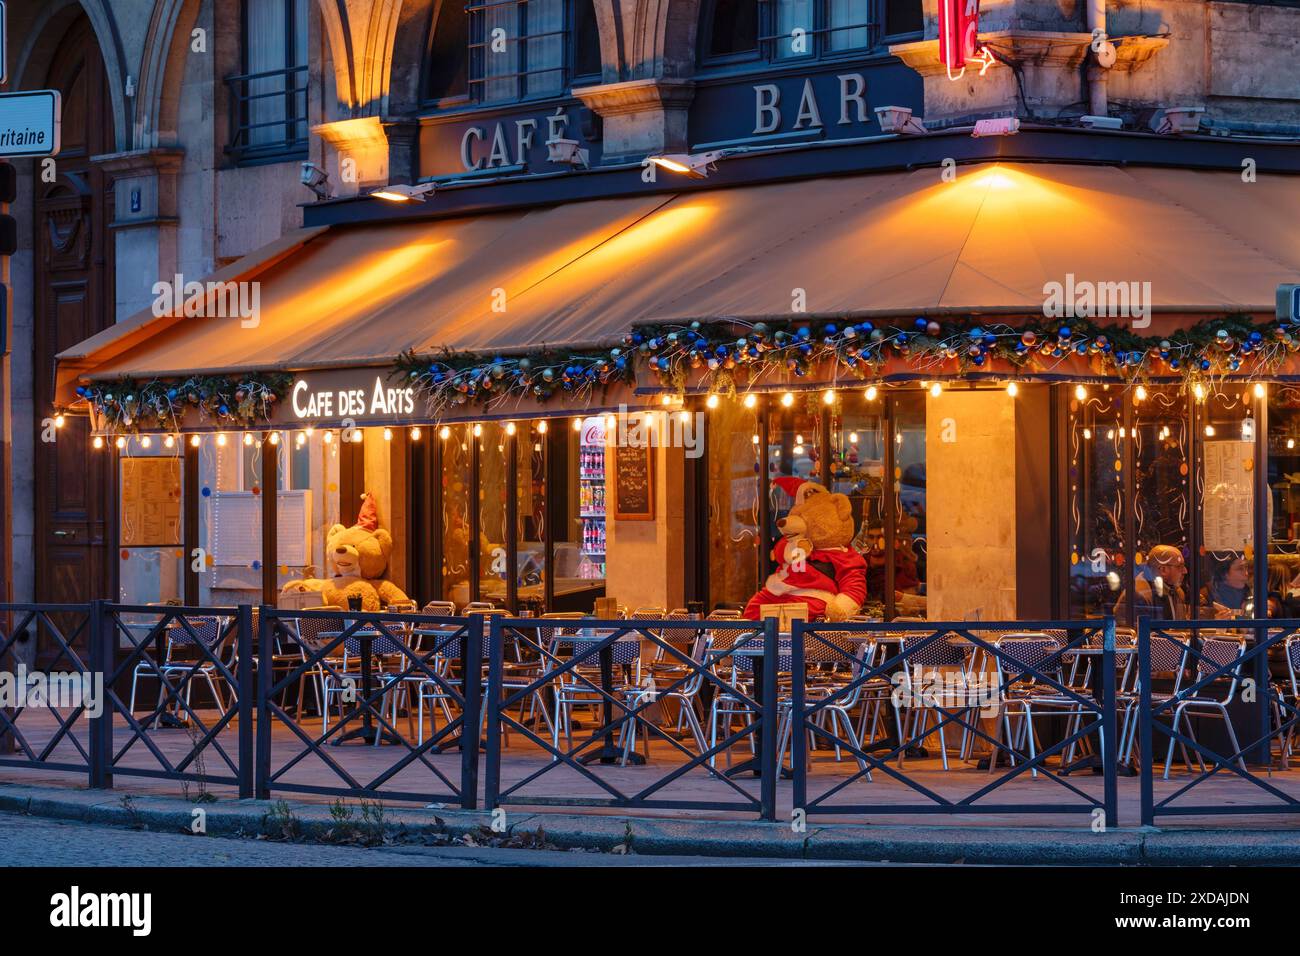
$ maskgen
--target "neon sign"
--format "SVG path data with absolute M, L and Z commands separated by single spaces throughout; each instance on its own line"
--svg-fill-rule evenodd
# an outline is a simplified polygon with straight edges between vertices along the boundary
M 960 79 L 964 74 L 968 61 L 980 65 L 980 76 L 996 61 L 992 53 L 979 43 L 979 0 L 940 0 L 938 8 L 939 36 L 939 57 L 947 70 L 950 81 Z

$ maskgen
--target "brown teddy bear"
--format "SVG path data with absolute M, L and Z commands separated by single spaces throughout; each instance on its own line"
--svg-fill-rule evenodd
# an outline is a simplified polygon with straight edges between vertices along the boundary
M 782 536 L 773 549 L 772 556 L 780 566 L 746 605 L 746 619 L 759 620 L 762 604 L 803 602 L 808 606 L 810 618 L 840 621 L 858 613 L 866 597 L 866 565 L 861 555 L 850 546 L 855 532 L 850 502 L 844 494 L 832 494 L 819 484 L 782 477 L 776 481 L 795 498 L 795 503 L 788 514 L 776 523 Z
M 383 606 L 410 600 L 400 587 L 383 577 L 393 546 L 390 532 L 378 527 L 378 513 L 372 496 L 366 492 L 356 525 L 349 528 L 336 523 L 327 534 L 326 558 L 331 574 L 328 579 L 307 579 L 291 582 L 282 588 L 282 593 L 317 591 L 323 604 L 347 608 L 349 595 L 360 595 L 364 611 L 379 611 Z

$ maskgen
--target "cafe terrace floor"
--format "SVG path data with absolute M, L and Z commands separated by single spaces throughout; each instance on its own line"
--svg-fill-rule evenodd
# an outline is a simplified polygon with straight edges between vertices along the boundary
M 501 757 L 502 790 L 550 766 L 511 798 L 510 807 L 562 811 L 556 800 L 566 800 L 570 812 L 632 814 L 662 817 L 756 819 L 754 810 L 646 809 L 593 806 L 585 801 L 608 799 L 609 793 L 568 766 L 556 763 L 515 731 Z M 1062 812 L 816 814 L 817 821 L 884 825 L 1041 826 L 1081 826 L 1092 824 L 1091 806 L 1045 773 L 1033 780 L 1026 771 L 978 800 L 981 805 L 1068 804 L 1078 809 Z M 912 782 L 953 801 L 980 791 L 1008 771 L 1000 766 L 994 776 L 959 758 L 950 737 L 950 770 L 944 771 L 937 756 L 908 759 L 900 773 Z M 624 794 L 635 794 L 679 767 L 688 759 L 667 741 L 653 741 L 646 766 L 590 764 L 589 770 Z M 1281 802 L 1251 782 L 1221 770 L 1184 794 L 1179 803 L 1202 805 L 1267 805 Z M 932 805 L 925 796 L 879 769 L 870 783 L 859 778 L 827 802 L 912 807 Z M 368 746 L 358 742 L 324 748 L 331 759 L 361 784 L 369 783 L 411 751 L 401 745 Z M 130 776 L 117 772 L 108 800 L 131 794 L 198 797 L 205 792 L 224 800 L 239 796 L 232 786 Z M 1291 813 L 1159 817 L 1160 827 L 1300 828 L 1300 807 Z M 741 796 L 698 766 L 654 793 L 659 800 L 739 802 Z M 813 750 L 807 787 L 811 801 L 858 771 L 849 756 L 838 762 L 830 749 Z M 86 788 L 87 774 L 0 766 L 0 783 Z M 415 793 L 446 793 L 446 787 L 419 761 L 415 759 L 379 789 Z M 280 778 L 284 783 L 339 787 L 343 782 L 322 759 L 310 753 Z M 147 736 L 174 765 L 196 745 L 192 730 L 182 728 L 150 729 Z M 57 727 L 51 712 L 28 709 L 19 715 L 18 726 L 31 746 L 39 753 Z M 285 724 L 275 721 L 272 736 L 272 768 L 280 769 L 305 747 Z M 1119 778 L 1120 827 L 1140 824 L 1138 777 Z M 1251 769 L 1270 785 L 1300 800 L 1300 759 L 1288 771 Z M 1169 782 L 1155 777 L 1156 802 L 1184 787 L 1192 778 L 1176 755 Z M 119 768 L 159 769 L 159 762 L 139 740 L 119 759 Z M 1073 787 L 1100 799 L 1103 778 L 1086 771 L 1065 778 Z M 426 757 L 453 781 L 459 782 L 459 750 Z M 792 782 L 784 778 L 777 785 L 777 820 L 791 818 Z M 212 746 L 203 750 L 206 773 L 229 776 L 230 770 Z M 215 740 L 235 760 L 237 751 L 237 724 L 231 722 Z M 47 759 L 81 762 L 75 748 L 65 738 Z M 337 797 L 273 790 L 272 798 L 332 802 Z M 132 734 L 119 714 L 114 725 L 114 752 L 120 750 Z M 748 793 L 758 796 L 758 778 L 747 775 L 734 778 Z M 320 718 L 308 716 L 305 730 L 313 737 L 319 736 Z M 377 798 L 390 805 L 421 805 L 381 795 Z M 735 748 L 736 762 L 749 756 L 748 744 Z M 212 722 L 215 712 L 198 711 L 204 722 Z M 480 761 L 480 809 L 485 762 Z M 396 726 L 405 733 L 408 721 L 401 716 Z M 578 729 L 575 745 L 587 737 Z M 1055 758 L 1048 769 L 1058 770 Z

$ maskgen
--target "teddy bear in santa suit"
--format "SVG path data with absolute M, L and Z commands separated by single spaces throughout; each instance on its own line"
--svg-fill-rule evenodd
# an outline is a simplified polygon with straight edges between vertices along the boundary
M 749 600 L 744 613 L 746 619 L 759 620 L 763 604 L 802 602 L 808 606 L 810 619 L 842 621 L 859 612 L 866 597 L 866 564 L 861 555 L 850 546 L 855 532 L 850 502 L 844 494 L 833 494 L 820 484 L 791 477 L 782 477 L 773 482 L 794 497 L 794 505 L 786 516 L 776 523 L 781 536 L 773 548 L 772 557 L 779 567 L 767 579 L 763 588 Z

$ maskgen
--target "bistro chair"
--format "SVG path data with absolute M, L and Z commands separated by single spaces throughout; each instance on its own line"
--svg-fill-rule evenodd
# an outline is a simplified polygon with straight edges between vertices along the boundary
M 734 654 L 735 648 L 763 640 L 762 622 L 738 621 L 730 625 L 727 618 L 721 623 L 709 624 L 708 631 L 711 639 L 707 659 L 712 673 L 732 689 L 724 690 L 716 687 L 710 706 L 709 750 L 716 748 L 719 740 L 718 727 L 723 727 L 723 741 L 732 736 L 732 726 L 739 719 L 745 728 L 751 726 L 757 715 L 741 694 L 752 699 L 757 689 L 753 682 L 754 669 L 752 656 Z M 789 643 L 779 643 L 778 648 L 777 674 L 791 669 L 791 656 Z M 753 733 L 747 735 L 751 753 L 756 752 Z M 731 766 L 731 746 L 725 749 L 727 767 Z M 716 753 L 710 759 L 710 767 L 716 767 Z
M 235 666 L 235 629 L 231 618 L 222 616 L 182 616 L 172 620 L 166 625 L 164 659 L 160 662 L 140 660 L 133 669 L 129 712 L 134 714 L 138 679 L 143 676 L 154 676 L 159 682 L 157 709 L 161 710 L 165 704 L 164 684 L 170 684 L 170 679 L 177 676 L 184 685 L 185 713 L 178 713 L 177 718 L 188 725 L 193 683 L 200 677 L 207 685 L 215 703 L 221 711 L 225 711 L 225 699 L 218 685 L 225 681 L 212 657 L 220 661 L 228 646 L 230 655 L 222 662 L 229 670 Z
M 600 656 L 590 650 L 604 638 L 580 635 L 578 628 L 566 633 L 562 631 L 553 638 L 546 673 L 556 672 L 549 684 L 553 696 L 554 714 L 551 723 L 553 748 L 558 751 L 561 731 L 565 735 L 567 748 L 572 749 L 572 710 L 578 707 L 590 707 L 601 715 L 601 706 L 606 700 L 606 691 L 601 685 L 598 664 L 596 674 L 589 674 L 588 668 L 581 665 L 559 672 L 567 661 L 585 654 L 592 665 Z M 631 671 L 631 676 L 620 683 L 616 677 L 607 692 L 610 698 L 628 700 L 629 694 L 641 690 L 640 641 L 624 638 L 613 641 L 610 646 L 611 666 Z M 561 655 L 561 645 L 570 647 L 567 659 Z M 621 722 L 620 733 L 627 733 L 627 718 Z M 602 716 L 596 716 L 597 727 L 604 721 Z M 629 751 L 625 747 L 624 760 Z M 560 759 L 553 755 L 553 761 Z
M 912 740 L 921 747 L 930 736 L 937 734 L 942 767 L 946 772 L 949 768 L 944 720 L 948 716 L 946 708 L 928 706 L 926 701 L 917 699 L 924 696 L 923 689 L 914 686 L 914 669 L 919 667 L 923 678 L 929 673 L 939 673 L 939 669 L 956 669 L 961 678 L 961 686 L 969 687 L 976 656 L 963 646 L 950 641 L 946 632 L 918 631 L 903 634 L 898 648 L 903 668 L 898 698 L 909 710 L 900 732 L 898 762 L 900 770 L 904 765 L 907 751 Z M 962 722 L 970 723 L 972 708 L 959 707 Z M 964 726 L 960 752 L 964 754 L 969 740 L 969 729 Z M 933 728 L 925 730 L 932 721 Z
M 1300 634 L 1293 634 L 1286 638 L 1283 648 L 1289 686 L 1279 688 L 1279 697 L 1292 708 L 1300 707 Z M 1289 769 L 1289 762 L 1293 749 L 1296 726 L 1293 722 L 1287 729 L 1281 744 L 1281 760 L 1283 770 Z M 1276 722 L 1279 728 L 1287 724 L 1286 713 L 1275 701 Z
M 657 676 L 653 669 L 643 685 L 628 693 L 627 702 L 630 710 L 648 702 L 673 702 L 679 707 L 675 732 L 680 733 L 685 722 L 701 754 L 706 750 L 705 735 L 695 708 L 705 679 L 710 641 L 709 633 L 696 628 L 692 629 L 693 643 L 689 655 L 693 667 L 679 665 L 669 684 L 670 690 L 661 693 L 657 689 Z M 635 719 L 629 721 L 623 744 L 623 764 L 627 762 L 628 754 L 635 750 L 638 722 L 649 720 L 639 714 Z M 649 759 L 649 730 L 644 734 L 645 756 Z
M 993 773 L 997 765 L 998 743 L 1004 730 L 1009 763 L 1013 765 L 1021 747 L 1027 746 L 1029 760 L 1033 761 L 1037 754 L 1037 736 L 1034 719 L 1064 713 L 1074 717 L 1082 706 L 1074 698 L 1062 695 L 1049 684 L 1043 684 L 1035 673 L 1022 673 L 1023 669 L 1030 668 L 1063 685 L 1065 680 L 1062 644 L 1058 637 L 1044 632 L 1007 633 L 996 640 L 998 686 L 1000 694 L 1001 723 L 995 731 L 995 745 L 990 755 L 989 773 Z M 1019 715 L 1020 723 L 1013 735 L 1012 717 Z M 1031 768 L 1031 776 L 1038 777 L 1037 766 Z
M 864 759 L 855 752 L 863 748 L 849 713 L 857 708 L 865 682 L 857 681 L 875 654 L 874 640 L 857 640 L 848 632 L 821 632 L 805 644 L 805 670 L 820 663 L 852 662 L 846 677 L 839 680 L 805 683 L 805 710 L 810 712 L 817 707 L 817 724 L 832 737 L 836 761 L 842 760 L 841 741 L 846 742 L 855 751 L 854 758 L 870 782 L 871 774 Z M 788 752 L 793 765 L 793 727 L 795 719 L 792 695 L 782 695 L 777 702 L 781 716 L 778 734 L 778 762 L 782 762 Z M 808 757 L 817 746 L 817 734 L 809 730 Z M 792 679 L 799 680 L 801 675 L 795 674 Z
M 1194 743 L 1198 742 L 1191 717 L 1222 719 L 1236 763 L 1241 770 L 1245 770 L 1245 764 L 1228 708 L 1234 701 L 1240 678 L 1239 662 L 1246 649 L 1245 638 L 1206 637 L 1202 640 L 1195 672 L 1198 680 L 1204 680 L 1223 668 L 1233 668 L 1227 675 L 1227 685 L 1221 698 L 1209 695 L 1210 688 L 1223 685 L 1224 675 L 1194 692 L 1181 691 L 1183 671 L 1179 671 L 1173 695 L 1163 696 L 1161 702 L 1176 701 L 1165 764 L 1163 778 L 1168 779 L 1179 724 L 1185 717 L 1187 734 Z M 1184 761 L 1190 772 L 1191 767 L 1186 746 L 1181 744 Z M 1204 760 L 1198 750 L 1196 757 L 1201 771 L 1205 772 Z M 1185 651 L 1183 662 L 1184 668 L 1192 651 L 1190 645 Z M 1153 653 L 1158 635 L 1151 635 Z
M 422 609 L 422 613 L 431 615 L 446 616 L 455 616 L 456 612 L 456 607 L 454 602 L 450 601 L 435 601 L 428 601 Z

